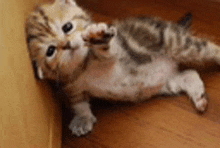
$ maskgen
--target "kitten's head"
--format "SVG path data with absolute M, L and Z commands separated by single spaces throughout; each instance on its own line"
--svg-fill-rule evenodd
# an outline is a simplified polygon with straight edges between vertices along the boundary
M 84 43 L 81 37 L 81 33 L 86 27 L 90 22 L 90 17 L 72 0 L 57 0 L 51 4 L 47 4 L 37 7 L 35 11 L 31 13 L 27 20 L 26 26 L 26 30 L 27 40 L 29 51 L 32 61 L 35 67 L 35 73 L 39 79 L 51 79 L 55 80 L 59 76 L 65 76 L 70 74 L 82 63 L 88 52 L 88 48 L 84 46 Z

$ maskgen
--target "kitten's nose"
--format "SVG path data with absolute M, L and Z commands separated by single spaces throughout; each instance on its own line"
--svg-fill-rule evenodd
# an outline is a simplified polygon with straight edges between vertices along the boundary
M 68 42 L 62 42 L 60 43 L 60 47 L 62 50 L 66 50 L 71 49 L 71 45 L 70 41 L 66 41 Z

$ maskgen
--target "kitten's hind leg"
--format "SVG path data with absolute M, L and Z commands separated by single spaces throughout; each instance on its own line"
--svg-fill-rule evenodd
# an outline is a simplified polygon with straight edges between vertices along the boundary
M 195 70 L 188 70 L 186 71 L 185 71 L 176 75 L 176 76 L 169 80 L 166 86 L 166 89 L 164 86 L 164 92 L 170 93 L 177 94 L 181 92 L 186 92 L 188 95 L 192 100 L 195 106 L 198 111 L 203 112 L 205 111 L 208 103 L 204 84 L 199 75 Z

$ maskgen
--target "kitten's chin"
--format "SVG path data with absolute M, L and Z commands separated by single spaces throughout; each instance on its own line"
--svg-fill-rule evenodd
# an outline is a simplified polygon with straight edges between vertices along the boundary
M 82 65 L 84 61 L 88 54 L 89 49 L 87 47 L 83 46 L 80 46 L 76 49 L 72 50 L 68 50 L 64 51 L 64 52 L 61 57 L 60 60 L 60 68 L 62 68 L 61 71 L 63 71 L 65 73 L 71 73 L 81 65 Z
M 82 63 L 87 56 L 88 55 L 88 51 L 89 51 L 88 47 L 82 46 L 80 47 L 76 50 L 73 52 L 72 58 L 72 62 L 77 64 L 77 65 Z
M 75 34 L 74 39 L 73 37 L 70 43 L 70 47 L 72 47 L 68 50 L 64 50 L 62 53 L 62 57 L 61 55 L 59 62 L 60 62 L 60 69 L 63 73 L 64 74 L 70 74 L 75 71 L 75 69 L 79 68 L 79 66 L 81 66 L 85 60 L 88 54 L 89 49 L 83 44 L 85 44 L 81 37 L 81 33 L 79 32 Z

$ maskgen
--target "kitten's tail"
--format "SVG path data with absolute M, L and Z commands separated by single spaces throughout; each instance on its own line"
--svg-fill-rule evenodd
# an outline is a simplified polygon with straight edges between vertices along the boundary
M 219 46 L 212 42 L 205 39 L 199 38 L 193 36 L 186 30 L 181 27 L 171 26 L 174 24 L 172 24 L 164 30 L 164 43 L 167 53 L 173 58 L 177 61 L 182 63 L 187 62 L 199 62 L 210 61 L 214 61 L 220 64 L 220 46 Z

